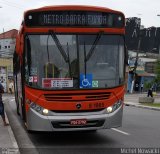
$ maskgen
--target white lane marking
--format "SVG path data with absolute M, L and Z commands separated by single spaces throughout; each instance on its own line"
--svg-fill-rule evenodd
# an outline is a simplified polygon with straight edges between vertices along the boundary
M 125 135 L 131 135 L 128 133 L 115 128 L 110 128 L 115 131 L 116 131 Z

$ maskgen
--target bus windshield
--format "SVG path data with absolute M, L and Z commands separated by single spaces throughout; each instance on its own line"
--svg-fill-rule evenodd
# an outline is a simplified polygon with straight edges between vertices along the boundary
M 118 86 L 124 82 L 124 37 L 120 35 L 110 35 L 101 33 L 99 34 L 52 34 L 30 34 L 26 35 L 25 40 L 25 78 L 26 84 L 30 86 L 35 88 L 46 89 L 81 89 L 86 88 L 90 89 L 95 88 L 109 88 Z

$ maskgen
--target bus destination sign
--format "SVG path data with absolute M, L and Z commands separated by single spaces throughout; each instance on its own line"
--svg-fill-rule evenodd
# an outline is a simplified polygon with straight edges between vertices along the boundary
M 25 22 L 26 26 L 31 27 L 46 27 L 50 26 L 55 27 L 55 26 L 66 27 L 81 27 L 79 26 L 88 27 L 104 27 L 102 28 L 109 27 L 122 28 L 124 25 L 124 19 L 123 15 L 104 12 L 86 11 L 44 11 L 42 12 L 29 12 L 25 17 Z

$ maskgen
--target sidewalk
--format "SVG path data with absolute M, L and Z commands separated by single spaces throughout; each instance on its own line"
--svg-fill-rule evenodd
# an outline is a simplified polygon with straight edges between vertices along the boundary
M 0 119 L 0 154 L 8 154 L 10 153 L 15 154 L 19 154 L 18 146 L 12 130 L 10 126 L 11 125 L 7 126 L 4 126 L 3 123 L 2 119 Z M 7 116 L 6 114 L 6 119 L 8 123 L 9 123 Z
M 1 119 L 0 121 L 0 154 L 3 153 L 1 154 L 5 153 L 4 154 L 8 153 L 7 154 L 12 152 L 14 154 L 18 154 L 18 146 L 16 141 L 14 135 L 10 126 L 3 126 L 3 123 Z M 7 120 L 8 122 L 8 117 Z
M 156 107 L 152 107 L 143 105 L 144 104 L 139 103 L 139 97 L 147 97 L 147 93 L 134 93 L 132 94 L 128 93 L 130 94 L 125 94 L 124 102 L 126 106 L 132 106 L 136 107 L 149 109 L 154 110 L 160 111 L 160 108 Z M 160 103 L 160 93 L 156 93 L 158 94 L 152 98 L 154 98 L 154 103 Z

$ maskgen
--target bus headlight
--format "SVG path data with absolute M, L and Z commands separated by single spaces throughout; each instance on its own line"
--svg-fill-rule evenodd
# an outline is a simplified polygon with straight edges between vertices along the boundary
M 43 111 L 42 111 L 44 115 L 48 115 L 49 111 L 48 109 L 43 109 Z
M 107 108 L 107 112 L 110 113 L 111 113 L 113 109 L 111 105 L 110 107 Z
M 31 102 L 30 107 L 34 109 L 35 107 L 36 109 L 36 104 L 33 102 Z
M 48 116 L 50 113 L 48 109 L 45 109 L 42 107 L 33 102 L 31 102 L 30 105 L 31 108 L 37 112 L 43 115 Z
M 39 106 L 37 106 L 35 110 L 38 112 L 39 112 L 43 109 Z
M 122 100 L 118 100 L 114 105 L 110 106 L 106 109 L 107 113 L 111 113 L 118 109 L 122 104 Z

